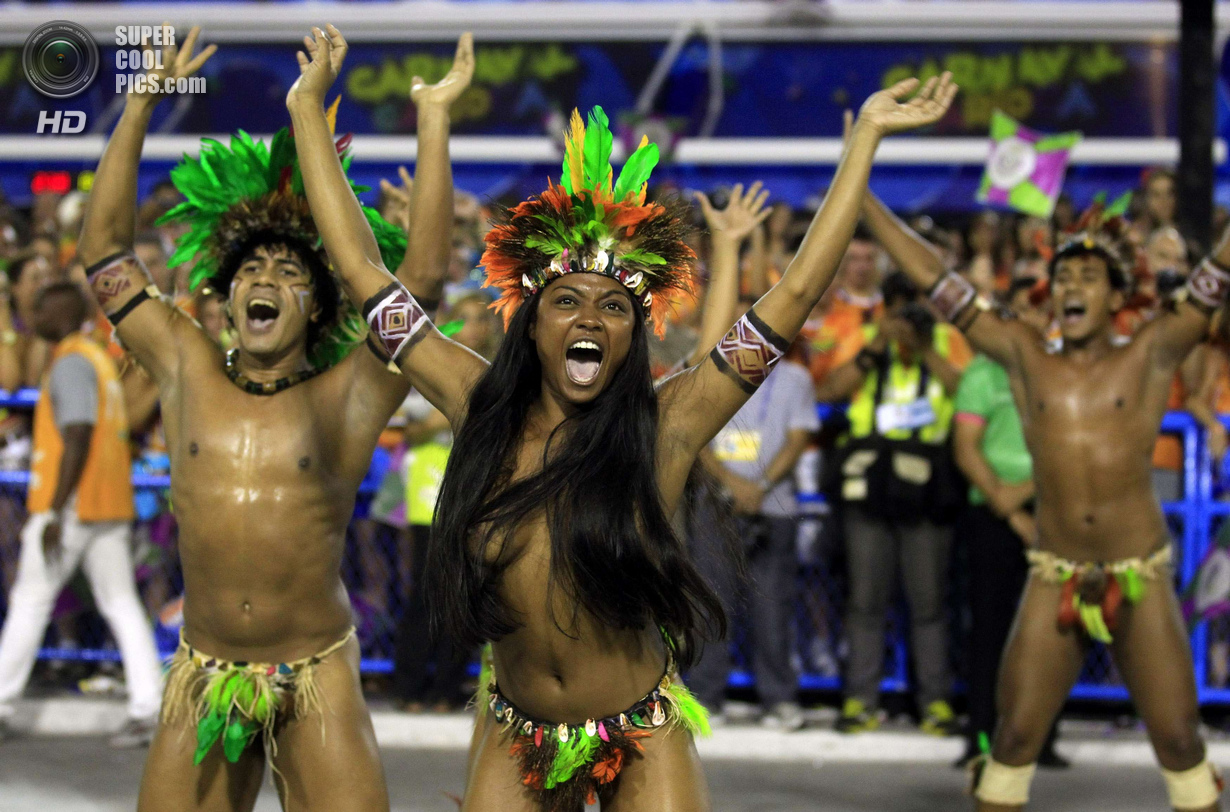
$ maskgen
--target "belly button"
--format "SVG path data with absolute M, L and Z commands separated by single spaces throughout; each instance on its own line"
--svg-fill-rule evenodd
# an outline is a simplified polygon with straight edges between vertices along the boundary
M 1089 514 L 1084 517 L 1085 524 L 1092 525 L 1095 523 L 1094 515 Z
M 199 447 L 196 442 L 192 442 L 189 446 L 190 455 L 195 456 L 199 453 Z
M 305 456 L 299 459 L 298 463 L 298 467 L 302 470 L 307 470 L 310 465 L 310 458 Z
M 241 609 L 245 614 L 249 614 L 251 611 L 251 604 L 245 600 L 241 605 Z

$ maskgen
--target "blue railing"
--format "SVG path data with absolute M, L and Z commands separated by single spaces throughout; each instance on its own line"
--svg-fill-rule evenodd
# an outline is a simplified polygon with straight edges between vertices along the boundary
M 1179 586 L 1184 586 L 1192 580 L 1212 538 L 1214 527 L 1225 517 L 1230 517 L 1230 502 L 1216 501 L 1214 497 L 1214 475 L 1203 430 L 1194 418 L 1184 412 L 1171 412 L 1162 420 L 1162 433 L 1180 436 L 1184 451 L 1183 500 L 1162 504 L 1165 515 L 1182 523 L 1182 531 L 1176 539 Z M 1193 634 L 1192 644 L 1199 698 L 1202 704 L 1230 704 L 1230 689 L 1208 686 L 1208 624 L 1200 623 Z M 882 689 L 891 692 L 908 691 L 910 686 L 906 635 L 895 635 L 893 640 L 894 654 L 889 670 L 882 682 Z M 1084 678 L 1074 687 L 1072 699 L 1123 701 L 1129 698 L 1125 687 L 1105 680 Z M 42 658 L 91 661 L 118 660 L 117 651 L 101 649 L 62 649 L 46 648 L 39 653 Z M 37 400 L 37 391 L 31 389 L 9 394 L 0 390 L 0 408 L 30 409 Z M 837 690 L 841 687 L 840 678 L 805 673 L 800 678 L 800 687 L 805 690 Z M 133 482 L 137 489 L 164 489 L 170 486 L 169 476 L 134 475 Z M 0 486 L 24 488 L 30 479 L 27 471 L 0 471 Z M 393 662 L 386 658 L 366 658 L 360 664 L 365 673 L 389 673 Z M 755 681 L 750 673 L 740 669 L 730 674 L 731 687 L 751 687 Z M 360 488 L 359 496 L 371 496 L 379 483 L 379 472 L 372 470 Z M 800 501 L 814 506 L 825 501 L 820 494 L 800 494 Z M 822 420 L 833 416 L 834 409 L 822 405 L 819 410 Z M 1230 414 L 1222 419 L 1230 429 Z M 1092 656 L 1104 656 L 1096 651 Z

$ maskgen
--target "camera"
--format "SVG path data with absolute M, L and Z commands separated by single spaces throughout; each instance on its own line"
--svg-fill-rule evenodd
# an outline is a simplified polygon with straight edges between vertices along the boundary
M 28 80 L 39 93 L 52 98 L 68 98 L 83 92 L 98 74 L 100 61 L 97 45 L 84 27 L 70 21 L 54 21 L 38 27 L 26 40 L 22 55 L 23 69 Z
M 936 324 L 936 319 L 929 309 L 923 304 L 919 302 L 911 302 L 902 306 L 898 315 L 909 324 L 920 339 L 925 343 L 930 344 L 934 338 L 934 331 Z

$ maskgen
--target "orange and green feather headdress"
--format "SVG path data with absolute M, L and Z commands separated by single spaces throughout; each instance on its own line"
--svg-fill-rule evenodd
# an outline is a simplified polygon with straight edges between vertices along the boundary
M 614 139 L 602 107 L 595 107 L 588 116 L 588 127 L 575 109 L 567 135 L 561 181 L 514 207 L 496 212 L 481 261 L 487 276 L 484 286 L 495 286 L 503 292 L 493 306 L 508 321 L 525 299 L 539 292 L 555 278 L 573 272 L 600 273 L 620 281 L 641 304 L 659 337 L 664 333 L 670 293 L 690 293 L 696 256 L 685 240 L 689 230 L 686 205 L 680 202 L 646 203 L 648 179 L 659 158 L 658 147 L 644 139 L 615 179 L 610 160 Z

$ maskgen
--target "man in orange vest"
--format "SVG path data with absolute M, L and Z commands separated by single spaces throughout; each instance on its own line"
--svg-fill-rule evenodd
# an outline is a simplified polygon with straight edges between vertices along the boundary
M 20 565 L 0 640 L 0 739 L 4 738 L 12 705 L 24 689 L 59 592 L 80 564 L 89 581 L 98 607 L 120 647 L 129 694 L 128 723 L 112 740 L 113 746 L 142 746 L 151 740 L 160 703 L 160 668 L 150 623 L 137 594 L 130 550 L 131 523 L 134 517 L 127 421 L 117 370 L 105 351 L 79 331 L 88 311 L 84 292 L 73 282 L 57 282 L 41 290 L 37 300 L 34 325 L 40 337 L 54 344 L 50 370 L 44 377 L 34 419 L 34 447 L 27 504 L 29 518 L 22 532 Z

